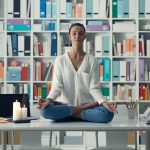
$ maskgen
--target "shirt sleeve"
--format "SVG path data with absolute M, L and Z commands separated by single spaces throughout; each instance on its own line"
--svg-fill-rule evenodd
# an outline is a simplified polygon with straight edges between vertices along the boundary
M 97 59 L 94 59 L 94 61 L 91 69 L 91 73 L 90 88 L 90 93 L 96 101 L 100 104 L 105 101 L 106 101 L 106 100 L 102 94 L 100 89 L 99 76 L 99 67 Z
M 60 59 L 58 56 L 55 61 L 54 68 L 54 73 L 53 77 L 54 77 L 52 82 L 52 86 L 50 91 L 47 97 L 48 98 L 50 98 L 54 100 L 60 95 L 63 88 L 63 82 L 62 75 L 61 66 Z

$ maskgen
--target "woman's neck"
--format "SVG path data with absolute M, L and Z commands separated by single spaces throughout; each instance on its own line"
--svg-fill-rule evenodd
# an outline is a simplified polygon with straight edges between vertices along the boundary
M 77 47 L 79 48 L 75 47 L 72 47 L 69 53 L 69 56 L 72 58 L 80 58 L 84 56 L 85 56 L 85 52 L 83 51 L 83 47 Z

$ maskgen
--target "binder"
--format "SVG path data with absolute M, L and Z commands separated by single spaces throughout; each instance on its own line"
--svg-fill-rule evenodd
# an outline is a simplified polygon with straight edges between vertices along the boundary
M 66 17 L 69 18 L 73 18 L 73 3 L 71 2 L 67 2 L 66 5 Z
M 46 16 L 46 0 L 40 0 L 40 16 L 41 18 L 45 18 Z
M 108 3 L 109 3 L 108 0 L 100 0 L 99 5 L 99 17 L 102 18 L 106 18 L 107 14 L 107 9 L 110 9 L 106 7 L 108 6 L 106 5 L 108 1 Z M 108 5 L 109 5 L 110 4 L 108 4 Z
M 139 16 L 140 18 L 144 18 L 145 16 L 145 0 L 139 0 L 139 9 L 138 7 L 139 11 Z
M 60 0 L 60 8 L 59 6 L 60 10 L 60 18 L 66 18 L 66 0 Z
M 11 34 L 12 48 L 12 55 L 14 56 L 18 56 L 18 34 L 17 33 L 13 33 Z
M 140 59 L 139 62 L 139 80 L 141 81 L 145 81 L 145 69 L 144 71 L 145 66 L 144 68 L 145 64 L 144 59 Z
M 24 56 L 24 44 L 25 46 L 24 40 L 24 36 L 22 35 L 18 35 L 18 56 Z
M 55 18 L 57 17 L 57 7 L 56 2 L 52 2 L 51 5 L 52 3 L 52 15 L 51 13 L 52 16 L 50 17 Z
M 126 61 L 122 61 L 121 59 L 120 64 L 120 81 L 122 81 L 122 82 L 126 81 Z
M 113 0 L 113 5 L 112 12 L 113 18 L 117 18 L 118 16 L 118 10 L 117 12 L 118 8 L 118 4 L 117 0 Z
M 120 79 L 120 62 L 117 60 L 113 60 L 112 65 L 112 80 L 115 81 L 119 81 Z
M 53 32 L 52 34 L 51 32 L 51 56 L 57 56 L 57 33 Z
M 124 0 L 118 0 L 118 5 L 117 10 L 118 14 L 118 18 L 123 18 L 124 16 L 124 7 L 128 7 L 124 5 Z
M 136 4 L 137 0 L 130 0 L 129 3 L 129 18 L 135 18 L 136 10 Z
M 47 95 L 47 91 L 46 87 L 41 87 L 41 97 L 42 99 L 46 99 Z
M 129 18 L 129 0 L 124 0 L 124 7 L 125 5 L 124 10 L 123 17 L 125 18 Z
M 20 18 L 24 18 L 28 17 L 27 14 L 27 0 L 21 0 L 20 11 Z
M 28 64 L 22 63 L 21 68 L 21 81 L 28 81 L 29 80 L 28 75 Z
M 52 11 L 52 4 L 51 3 L 53 2 L 47 1 L 46 4 L 46 18 L 51 18 L 52 14 L 51 15 Z
M 101 90 L 104 97 L 108 100 L 109 100 L 110 94 L 110 88 L 106 86 L 101 86 Z
M 103 36 L 102 39 L 102 55 L 105 56 L 109 56 L 110 43 L 110 39 L 109 36 Z
M 7 5 L 8 3 L 7 8 L 7 18 L 13 18 L 14 8 L 14 0 L 7 0 Z
M 14 18 L 19 18 L 20 16 L 20 1 L 22 0 L 14 0 L 13 10 L 14 14 Z
M 93 18 L 98 18 L 99 16 L 100 7 L 99 9 L 100 6 L 100 0 L 94 0 L 93 3 Z M 87 1 L 87 3 L 88 3 L 88 2 Z M 90 5 L 90 7 L 91 7 L 91 6 Z
M 145 0 L 145 18 L 150 18 L 150 0 Z
M 102 41 L 102 36 L 101 35 L 97 35 L 96 37 L 95 35 L 95 56 L 97 57 L 101 57 L 102 55 L 102 44 L 103 46 Z
M 34 6 L 33 10 L 34 14 L 34 18 L 36 19 L 40 18 L 40 0 L 34 0 L 34 3 L 33 8 Z
M 31 47 L 30 40 L 30 36 L 25 35 L 24 38 L 25 42 L 24 49 L 24 56 L 30 56 L 30 45 Z
M 93 14 L 93 0 L 90 0 L 86 1 L 86 18 L 92 18 Z
M 110 59 L 108 58 L 103 58 L 102 63 L 103 61 L 104 69 L 104 75 L 103 80 L 106 81 L 110 81 Z

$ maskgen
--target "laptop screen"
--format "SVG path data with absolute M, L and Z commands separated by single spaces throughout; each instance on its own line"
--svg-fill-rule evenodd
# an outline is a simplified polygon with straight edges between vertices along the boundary
M 29 101 L 28 94 L 0 94 L 0 117 L 12 117 L 13 111 L 13 102 L 17 101 L 16 100 L 21 103 L 21 107 L 23 107 L 25 105 L 26 108 L 27 106 L 27 116 L 29 117 L 31 116 L 30 111 L 30 106 Z

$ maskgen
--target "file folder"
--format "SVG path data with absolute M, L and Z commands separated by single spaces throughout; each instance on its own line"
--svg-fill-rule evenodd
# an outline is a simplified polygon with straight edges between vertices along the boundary
M 11 36 L 12 44 L 12 52 L 13 56 L 18 56 L 18 34 L 17 33 L 13 33 Z
M 57 56 L 57 33 L 53 32 L 55 33 L 51 33 L 51 56 Z
M 7 3 L 9 3 L 9 5 L 7 5 L 7 18 L 13 18 L 14 9 L 13 11 L 14 7 L 14 0 L 7 0 Z
M 57 16 L 57 7 L 56 2 L 52 2 L 52 18 L 56 18 Z
M 34 15 L 35 20 L 36 19 L 40 18 L 40 0 L 34 0 L 34 6 L 33 4 L 34 9 L 33 7 Z
M 46 18 L 51 18 L 52 17 L 51 12 L 52 14 L 52 3 L 51 5 L 52 2 L 47 1 L 46 4 Z
M 106 81 L 110 81 L 110 59 L 108 58 L 103 58 L 102 62 L 103 60 L 104 70 L 104 76 L 103 80 Z
M 113 60 L 112 65 L 112 80 L 115 81 L 119 81 L 120 79 L 120 62 L 117 60 Z
M 66 17 L 69 18 L 73 18 L 73 3 L 71 2 L 67 2 L 66 7 Z
M 124 0 L 124 7 L 125 5 L 124 9 L 124 13 L 123 17 L 125 18 L 129 18 L 129 0 Z
M 124 8 L 128 6 L 125 6 L 124 4 L 124 0 L 118 0 L 118 5 L 117 10 L 118 14 L 118 18 L 123 18 L 124 16 Z
M 140 59 L 139 62 L 139 80 L 141 81 L 145 81 L 145 74 L 144 71 L 145 73 L 144 68 L 145 68 L 144 65 L 144 59 Z
M 145 0 L 145 18 L 150 18 L 150 0 Z
M 46 0 L 40 0 L 40 16 L 41 18 L 45 18 L 46 16 Z
M 140 18 L 144 18 L 145 16 L 145 0 L 139 0 L 139 16 Z
M 66 0 L 60 0 L 60 18 L 66 18 Z
M 120 64 L 120 81 L 123 81 L 121 82 L 126 81 L 126 61 L 122 61 L 121 59 Z
M 92 18 L 93 14 L 93 0 L 90 0 L 86 1 L 86 18 Z
M 20 16 L 20 1 L 22 0 L 14 0 L 14 6 L 13 4 L 14 8 L 14 18 L 19 18 Z
M 101 0 L 94 0 L 93 3 L 93 18 L 98 18 L 99 17 L 99 13 L 100 9 L 99 10 L 100 3 L 99 5 L 100 1 Z M 87 1 L 87 3 L 88 3 L 88 2 Z M 90 5 L 90 7 L 91 7 L 91 6 Z
M 117 12 L 118 8 L 118 4 L 117 0 L 113 0 L 113 5 L 112 12 L 113 18 L 117 18 L 118 16 L 118 10 Z
M 110 39 L 109 36 L 103 36 L 102 39 L 102 55 L 105 56 L 109 56 L 110 43 Z

